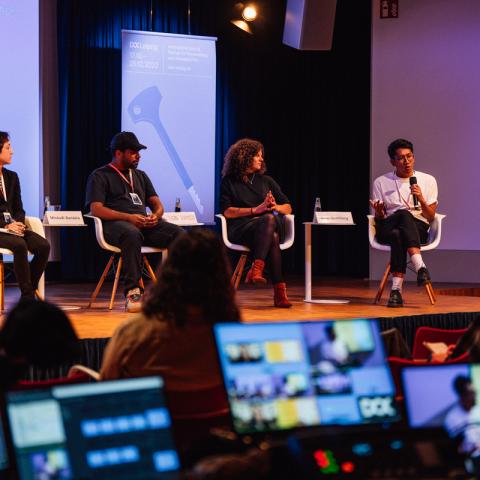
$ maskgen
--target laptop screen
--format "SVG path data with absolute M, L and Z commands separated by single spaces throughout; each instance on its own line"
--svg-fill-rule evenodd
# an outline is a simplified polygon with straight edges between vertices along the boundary
M 150 478 L 167 479 L 176 478 L 176 473 L 180 468 L 170 429 L 171 421 L 165 403 L 163 391 L 163 380 L 159 376 L 135 379 L 54 387 L 44 390 L 11 392 L 6 395 L 6 410 L 11 432 L 18 472 L 20 480 L 35 479 L 141 479 Z
M 295 323 L 246 324 L 219 324 L 215 326 L 215 335 L 233 420 L 234 429 L 239 433 L 265 432 L 275 430 L 285 430 L 298 427 L 324 425 L 351 425 L 398 420 L 398 415 L 394 402 L 394 388 L 376 321 L 364 319 Z
M 459 419 L 463 416 L 476 416 L 480 422 L 480 365 L 451 364 L 449 365 L 434 365 L 418 367 L 409 367 L 402 370 L 405 400 L 409 425 L 414 428 L 446 427 L 454 435 L 453 431 L 455 419 Z
M 6 471 L 9 467 L 9 462 L 7 448 L 5 438 L 5 434 L 4 432 L 2 423 L 0 421 L 0 478 L 3 478 L 2 473 Z
M 435 365 L 405 368 L 402 372 L 406 407 L 409 425 L 414 428 L 443 428 L 454 440 L 456 444 L 453 449 L 475 460 L 471 463 L 476 469 L 476 478 L 480 478 L 479 468 L 480 448 L 480 364 L 451 364 L 449 365 Z

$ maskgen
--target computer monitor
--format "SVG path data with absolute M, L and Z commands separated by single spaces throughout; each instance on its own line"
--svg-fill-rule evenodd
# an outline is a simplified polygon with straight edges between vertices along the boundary
M 18 475 L 21 480 L 40 479 L 143 479 L 148 478 L 169 479 L 176 478 L 180 465 L 172 437 L 170 416 L 164 400 L 163 379 L 159 377 L 144 378 L 53 387 L 49 389 L 11 392 L 6 394 L 6 412 L 10 428 Z
M 5 435 L 2 423 L 0 421 L 0 480 L 6 478 L 5 474 L 9 468 L 9 461 Z
M 394 401 L 394 386 L 386 360 L 377 322 L 369 319 L 314 322 L 243 324 L 217 324 L 214 329 L 219 356 L 231 410 L 234 428 L 237 433 L 265 432 L 311 426 L 328 425 L 356 425 L 397 420 L 398 414 Z
M 456 433 L 454 426 L 463 417 L 467 415 L 473 417 L 479 415 L 474 420 L 480 422 L 480 365 L 468 364 L 451 364 L 447 365 L 435 365 L 408 367 L 402 370 L 402 376 L 408 421 L 409 425 L 413 428 L 426 428 L 439 427 L 446 428 L 454 437 Z M 462 408 L 462 393 L 466 396 L 464 403 L 465 408 Z

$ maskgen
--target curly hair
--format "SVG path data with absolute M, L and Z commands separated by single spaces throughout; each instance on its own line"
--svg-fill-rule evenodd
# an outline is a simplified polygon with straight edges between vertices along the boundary
M 240 180 L 247 181 L 247 176 L 246 172 L 251 165 L 254 156 L 260 151 L 264 152 L 264 147 L 261 142 L 247 138 L 239 140 L 230 147 L 225 156 L 222 172 L 222 177 L 230 175 Z M 262 166 L 259 172 L 262 174 L 266 172 L 266 162 L 263 160 Z
M 234 290 L 230 281 L 230 271 L 225 248 L 222 241 L 214 232 L 204 229 L 194 229 L 179 236 L 169 249 L 168 257 L 164 264 L 159 267 L 158 280 L 146 294 L 146 299 L 143 305 L 143 312 L 147 317 L 163 319 L 179 327 L 183 326 L 188 323 L 188 309 L 193 306 L 200 308 L 205 322 L 213 324 L 220 322 L 240 322 L 240 313 L 235 301 Z

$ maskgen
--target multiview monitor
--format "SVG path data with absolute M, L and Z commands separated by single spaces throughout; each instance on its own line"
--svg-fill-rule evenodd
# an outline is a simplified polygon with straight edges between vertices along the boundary
M 239 433 L 268 432 L 302 427 L 326 425 L 357 425 L 397 420 L 398 414 L 394 401 L 395 391 L 376 321 L 368 319 L 313 322 L 242 324 L 219 324 L 215 326 L 215 336 L 235 430 Z
M 75 479 L 159 479 L 166 480 L 176 478 L 180 467 L 171 432 L 171 419 L 164 400 L 162 377 L 147 377 L 143 378 L 53 387 L 49 389 L 11 392 L 6 395 L 6 411 L 11 433 L 19 479 L 24 480 Z

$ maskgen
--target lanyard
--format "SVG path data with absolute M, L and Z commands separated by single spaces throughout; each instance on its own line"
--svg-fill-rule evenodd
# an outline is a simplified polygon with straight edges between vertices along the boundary
M 4 198 L 5 202 L 7 202 L 7 198 L 6 187 L 3 175 L 3 173 L 0 173 L 0 192 Z
M 128 180 L 127 179 L 123 173 L 115 166 L 111 163 L 107 165 L 115 170 L 118 174 L 130 187 L 132 192 L 134 192 L 134 184 L 133 180 L 132 173 L 131 169 L 129 169 L 129 177 L 130 181 Z
M 412 196 L 411 192 L 407 198 L 407 200 L 405 200 L 400 191 L 397 181 L 396 177 L 395 179 L 394 179 L 397 192 L 401 200 L 406 206 L 409 211 L 410 209 L 411 211 L 412 207 L 409 203 L 410 201 L 410 197 Z M 394 175 L 396 176 L 396 174 Z

